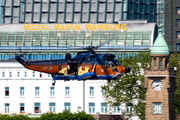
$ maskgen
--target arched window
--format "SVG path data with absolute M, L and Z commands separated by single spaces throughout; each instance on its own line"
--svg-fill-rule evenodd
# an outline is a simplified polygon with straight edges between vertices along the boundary
M 65 96 L 69 96 L 70 94 L 70 87 L 65 87 Z
M 50 87 L 50 96 L 54 96 L 55 91 L 54 93 L 54 87 Z
M 101 113 L 107 113 L 107 103 L 101 103 Z
M 9 87 L 5 87 L 5 96 L 9 96 Z
M 40 88 L 39 87 L 35 87 L 35 96 L 39 96 L 39 90 Z
M 90 96 L 94 96 L 94 87 L 90 87 Z
M 21 76 L 20 75 L 20 72 L 17 72 L 17 77 Z
M 34 103 L 34 113 L 40 113 L 41 108 L 39 107 L 41 107 L 41 103 Z
M 5 77 L 5 72 L 2 72 L 2 77 Z
M 56 103 L 49 103 L 49 111 L 51 112 L 55 112 L 56 108 L 55 110 Z
M 120 104 L 118 103 L 114 103 L 114 113 L 120 113 Z
M 24 96 L 24 87 L 20 87 L 20 96 Z
M 20 103 L 20 112 L 23 113 L 25 112 L 24 105 L 24 103 Z
M 71 103 L 64 103 L 64 108 L 65 110 L 69 110 L 70 112 L 71 107 Z
M 25 77 L 27 77 L 27 72 L 24 72 Z
M 128 113 L 132 113 L 132 103 L 126 103 L 126 112 Z
M 5 103 L 5 113 L 9 113 L 9 103 Z
M 95 103 L 89 103 L 89 113 L 95 113 Z

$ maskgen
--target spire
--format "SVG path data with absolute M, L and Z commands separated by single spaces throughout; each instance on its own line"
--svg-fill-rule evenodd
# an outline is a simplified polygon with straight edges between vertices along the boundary
M 169 55 L 169 49 L 167 44 L 164 38 L 161 33 L 162 31 L 163 30 L 158 30 L 159 33 L 158 36 L 155 41 L 152 48 L 150 53 L 151 55 L 154 54 L 160 54 Z

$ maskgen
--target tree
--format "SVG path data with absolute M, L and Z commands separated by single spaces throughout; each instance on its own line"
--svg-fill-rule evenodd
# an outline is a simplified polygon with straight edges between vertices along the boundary
M 180 95 L 180 63 L 179 65 L 180 59 L 176 51 L 175 53 L 170 56 L 170 59 L 169 64 L 170 68 L 178 67 L 176 68 L 178 68 L 176 72 L 176 90 L 174 94 L 175 106 L 176 117 L 178 117 L 178 114 L 180 114 L 180 101 L 179 103 Z
M 114 106 L 114 104 L 122 104 L 131 103 L 128 105 L 131 105 L 133 109 L 133 111 L 140 119 L 144 120 L 145 118 L 145 94 L 146 92 L 144 88 L 144 74 L 143 72 L 145 67 L 150 67 L 150 64 L 151 60 L 150 55 L 148 51 L 144 52 L 141 52 L 137 54 L 131 55 L 123 55 L 119 56 L 118 60 L 122 63 L 123 67 L 131 67 L 131 72 L 126 74 L 121 78 L 118 80 L 113 80 L 105 85 L 102 86 L 102 89 L 106 91 L 105 98 L 106 96 L 106 101 L 108 104 L 111 111 Z M 131 109 L 126 109 L 128 110 L 120 110 L 125 114 L 131 111 Z M 130 116 L 133 114 L 131 113 L 127 115 L 129 115 Z

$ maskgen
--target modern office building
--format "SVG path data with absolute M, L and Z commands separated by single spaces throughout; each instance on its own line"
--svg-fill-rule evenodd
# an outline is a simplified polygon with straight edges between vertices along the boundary
M 178 0 L 167 0 L 165 3 L 165 39 L 169 47 L 170 52 L 172 52 L 176 51 L 180 52 L 180 40 L 179 42 L 180 36 L 180 1 Z
M 1 4 L 0 9 L 1 9 L 0 16 L 0 20 L 1 18 L 0 24 L 4 24 L 25 23 L 116 23 L 120 20 L 126 20 L 147 19 L 149 23 L 150 22 L 156 22 L 156 0 L 101 0 L 79 0 L 81 1 L 75 0 L 12 0 L 1 0 Z
M 156 22 L 159 30 L 160 28 L 162 31 L 162 33 L 163 37 L 165 32 L 164 27 L 164 0 L 157 0 L 157 21 Z

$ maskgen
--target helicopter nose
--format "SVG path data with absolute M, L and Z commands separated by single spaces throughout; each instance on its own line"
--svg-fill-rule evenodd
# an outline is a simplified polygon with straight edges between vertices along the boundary
M 130 67 L 126 67 L 125 69 L 125 73 L 129 73 L 131 70 L 131 68 Z

